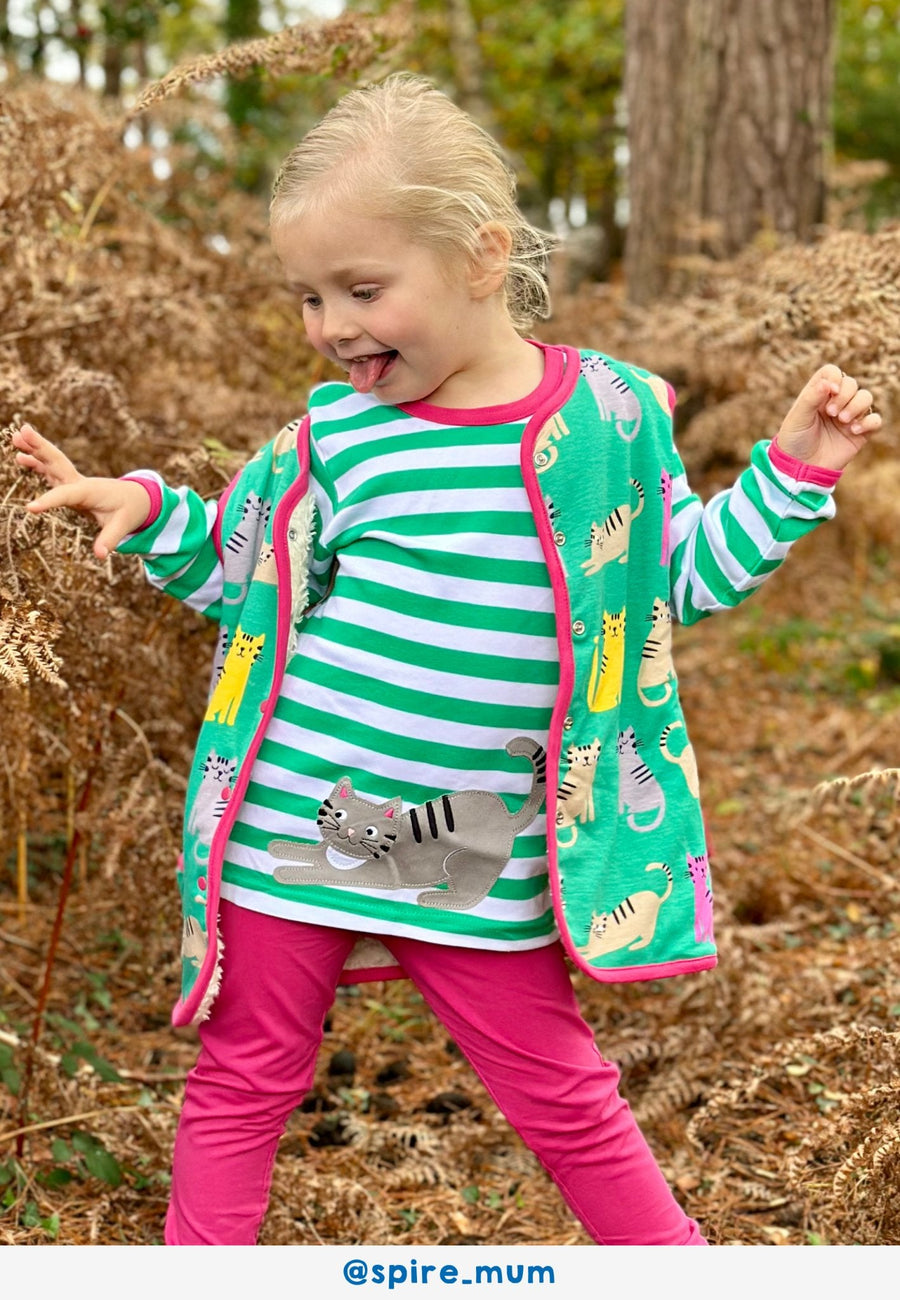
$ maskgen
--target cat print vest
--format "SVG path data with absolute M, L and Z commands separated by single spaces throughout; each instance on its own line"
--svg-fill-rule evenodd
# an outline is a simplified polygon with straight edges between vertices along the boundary
M 690 490 L 672 437 L 672 392 L 659 377 L 601 354 L 564 348 L 565 378 L 549 404 L 530 421 L 521 444 L 522 474 L 554 592 L 559 652 L 559 685 L 546 754 L 548 866 L 558 930 L 571 961 L 589 976 L 607 982 L 655 979 L 713 967 L 716 961 L 713 894 L 694 754 L 679 701 L 672 657 L 672 619 L 689 624 L 742 601 L 782 562 L 792 543 L 834 512 L 829 488 L 806 480 L 802 467 L 761 442 L 735 485 L 706 506 Z M 143 555 L 150 580 L 221 623 L 208 706 L 189 782 L 180 886 L 183 900 L 182 995 L 173 1012 L 174 1024 L 194 1023 L 207 1015 L 222 973 L 217 923 L 222 855 L 283 676 L 297 622 L 306 608 L 311 526 L 306 421 L 294 421 L 243 469 L 220 501 L 210 528 L 207 502 L 159 483 L 159 517 L 119 548 Z M 386 968 L 381 944 L 365 940 L 347 977 L 357 981 L 400 972 Z M 308 420 L 320 418 L 314 390 Z M 298 868 L 286 854 L 286 880 Z

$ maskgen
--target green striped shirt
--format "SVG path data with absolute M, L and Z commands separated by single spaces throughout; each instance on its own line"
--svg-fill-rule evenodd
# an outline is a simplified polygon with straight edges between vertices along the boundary
M 550 373 L 528 402 L 482 412 L 438 412 L 421 404 L 398 410 L 337 384 L 318 390 L 311 432 L 311 482 L 317 514 L 311 583 L 323 595 L 302 626 L 225 855 L 222 896 L 265 913 L 377 934 L 401 934 L 451 944 L 506 949 L 540 946 L 556 938 L 547 877 L 545 808 L 515 835 L 508 860 L 480 902 L 462 909 L 421 905 L 422 888 L 280 883 L 272 873 L 283 862 L 268 850 L 273 839 L 316 845 L 325 837 L 316 815 L 341 778 L 349 778 L 355 796 L 376 806 L 398 798 L 405 814 L 455 791 L 489 791 L 503 804 L 488 803 L 490 817 L 504 820 L 522 808 L 532 788 L 532 764 L 505 749 L 513 737 L 529 737 L 545 747 L 559 674 L 552 590 L 519 464 L 521 438 L 529 416 L 558 378 Z M 456 846 L 447 834 L 446 854 Z

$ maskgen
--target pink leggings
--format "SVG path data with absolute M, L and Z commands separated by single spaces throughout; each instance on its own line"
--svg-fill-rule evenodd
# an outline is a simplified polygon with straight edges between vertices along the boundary
M 503 1113 L 549 1172 L 571 1209 L 597 1243 L 613 1245 L 706 1245 L 697 1226 L 678 1206 L 618 1089 L 618 1069 L 599 1055 L 590 1029 L 580 1015 L 559 944 L 514 954 L 459 948 L 388 936 L 384 941 L 468 1059 Z M 316 1057 L 341 970 L 356 938 L 351 932 L 293 922 L 240 909 L 226 902 L 220 912 L 225 955 L 222 986 L 209 1019 L 200 1026 L 201 1051 L 189 1078 L 175 1144 L 172 1190 L 165 1235 L 167 1245 L 253 1245 L 266 1210 L 276 1149 L 289 1115 L 313 1085 Z

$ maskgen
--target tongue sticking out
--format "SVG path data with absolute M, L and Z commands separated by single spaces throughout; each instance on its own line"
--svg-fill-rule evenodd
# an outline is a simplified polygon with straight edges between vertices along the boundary
M 364 393 L 370 392 L 398 354 L 394 351 L 387 352 L 362 357 L 352 360 L 349 365 L 348 379 L 356 391 Z

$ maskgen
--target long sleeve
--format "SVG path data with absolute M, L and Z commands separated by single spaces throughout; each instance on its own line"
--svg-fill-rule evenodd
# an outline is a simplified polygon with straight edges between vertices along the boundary
M 214 620 L 222 619 L 224 608 L 242 605 L 256 573 L 266 582 L 274 580 L 274 531 L 287 536 L 294 590 L 304 592 L 312 605 L 327 592 L 334 555 L 322 541 L 322 515 L 329 510 L 330 495 L 322 479 L 322 463 L 314 455 L 308 482 L 311 509 L 305 514 L 299 551 L 294 544 L 295 521 L 286 519 L 277 525 L 280 504 L 288 490 L 296 501 L 297 475 L 297 439 L 307 437 L 308 423 L 286 427 L 291 441 L 284 441 L 284 432 L 242 469 L 218 500 L 205 500 L 190 487 L 171 488 L 155 471 L 137 470 L 125 476 L 144 485 L 150 497 L 150 508 L 144 526 L 122 541 L 117 550 L 141 557 L 150 584 Z M 297 564 L 304 568 L 303 574 L 294 571 Z
M 219 502 L 212 500 L 206 501 L 188 487 L 172 488 L 154 471 L 140 470 L 126 476 L 142 483 L 151 495 L 151 511 L 143 528 L 130 535 L 119 544 L 117 551 L 141 556 L 149 582 L 212 619 L 219 618 L 223 591 L 223 564 L 216 537 Z
M 734 607 L 755 591 L 782 563 L 794 542 L 834 514 L 833 488 L 838 476 L 812 470 L 775 450 L 768 442 L 759 442 L 753 449 L 750 464 L 732 487 L 715 495 L 706 505 L 689 489 L 681 461 L 672 484 L 672 511 L 670 541 L 670 571 L 673 613 L 683 624 L 691 624 L 719 610 Z

